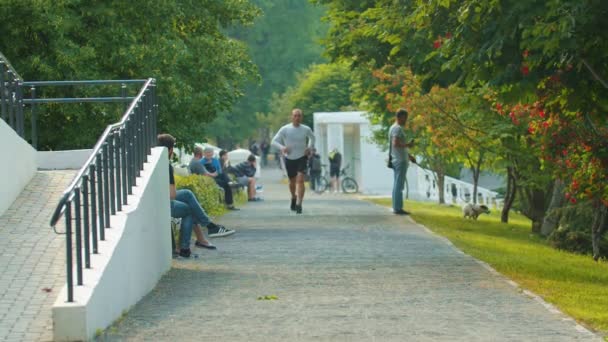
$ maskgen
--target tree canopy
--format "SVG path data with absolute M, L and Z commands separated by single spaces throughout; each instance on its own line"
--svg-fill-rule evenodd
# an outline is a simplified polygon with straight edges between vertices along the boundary
M 257 72 L 244 44 L 225 35 L 224 30 L 235 25 L 250 25 L 261 11 L 248 1 L 238 0 L 217 1 L 213 0 L 160 2 L 151 0 L 133 2 L 117 0 L 107 1 L 60 0 L 24 1 L 1 0 L 0 5 L 0 31 L 4 33 L 0 48 L 26 80 L 127 79 L 153 77 L 157 79 L 160 108 L 159 130 L 173 133 L 183 145 L 200 139 L 205 123 L 213 119 L 218 112 L 228 110 L 242 94 L 244 83 L 257 79 Z M 40 146 L 51 149 L 91 147 L 106 124 L 115 121 L 122 113 L 108 105 L 64 105 L 46 107 L 40 115 Z M 65 96 L 93 91 L 88 89 L 53 90 Z
M 246 84 L 244 95 L 232 109 L 223 112 L 209 127 L 207 131 L 211 137 L 217 140 L 219 144 L 228 147 L 246 138 L 258 138 L 259 130 L 265 127 L 260 125 L 257 114 L 270 112 L 273 94 L 282 94 L 289 86 L 296 86 L 298 81 L 296 75 L 313 64 L 323 62 L 322 47 L 319 42 L 327 30 L 327 24 L 320 20 L 326 10 L 321 6 L 315 6 L 306 0 L 252 0 L 262 10 L 263 15 L 257 18 L 252 27 L 236 27 L 228 31 L 229 35 L 244 42 L 247 46 L 253 60 L 259 68 L 260 82 Z M 285 116 L 290 114 L 286 111 Z

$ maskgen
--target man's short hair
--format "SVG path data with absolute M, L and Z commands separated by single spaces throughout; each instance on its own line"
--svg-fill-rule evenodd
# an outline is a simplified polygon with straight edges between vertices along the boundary
M 303 114 L 302 110 L 299 108 L 294 108 L 292 111 L 292 115 L 297 112 L 300 112 L 298 113 Z
M 209 152 L 214 152 L 214 149 L 211 147 L 208 146 L 204 148 L 204 152 L 206 153 Z
M 195 146 L 193 151 L 194 155 L 202 155 L 203 153 L 203 149 L 199 146 Z
M 408 117 L 408 113 L 406 109 L 402 108 L 401 108 L 397 110 L 395 115 L 397 116 L 395 117 L 403 117 L 407 118 Z
M 168 134 L 160 134 L 157 136 L 157 140 L 158 146 L 163 146 L 169 148 L 167 149 L 171 149 L 174 147 L 176 140 L 172 135 Z
M 252 162 L 256 161 L 256 157 L 252 154 L 247 158 L 247 161 Z
M 221 157 L 228 153 L 226 150 L 222 150 L 219 152 L 219 156 Z

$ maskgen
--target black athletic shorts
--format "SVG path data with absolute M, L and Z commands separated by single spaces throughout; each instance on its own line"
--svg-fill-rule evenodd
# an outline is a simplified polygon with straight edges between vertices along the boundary
M 330 170 L 330 177 L 339 177 L 340 173 L 340 168 L 335 168 L 331 167 Z
M 307 156 L 303 156 L 303 157 L 293 160 L 292 160 L 285 158 L 285 164 L 287 172 L 288 178 L 292 178 L 296 176 L 298 172 L 305 174 L 307 169 L 308 158 Z

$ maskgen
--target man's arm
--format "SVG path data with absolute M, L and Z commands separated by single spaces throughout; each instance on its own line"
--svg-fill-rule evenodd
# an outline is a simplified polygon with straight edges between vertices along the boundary
M 204 165 L 198 162 L 196 163 L 191 163 L 190 166 L 190 171 L 192 174 L 203 175 L 208 175 L 209 172 L 208 171 L 204 166 Z
M 311 128 L 308 129 L 308 135 L 307 133 L 308 139 L 308 148 L 310 149 L 314 147 L 315 143 L 315 136 Z
M 273 138 L 271 144 L 277 148 L 281 150 L 282 150 L 286 147 L 282 144 L 284 143 L 283 138 L 283 128 L 282 128 L 280 129 L 279 129 L 275 136 Z

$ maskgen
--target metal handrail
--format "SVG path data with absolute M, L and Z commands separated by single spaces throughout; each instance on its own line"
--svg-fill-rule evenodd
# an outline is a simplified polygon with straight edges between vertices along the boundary
M 23 138 L 25 134 L 24 123 L 25 123 L 23 111 L 23 97 L 22 84 L 23 80 L 13 67 L 5 56 L 0 51 L 0 117 Z
M 84 85 L 96 85 L 119 84 L 124 84 L 145 83 L 148 79 L 130 79 L 128 80 L 86 80 L 64 81 L 27 81 L 23 82 L 23 86 L 61 86 Z
M 73 252 L 76 256 L 76 265 L 77 285 L 83 285 L 83 248 L 84 250 L 84 268 L 90 268 L 90 255 L 98 253 L 98 242 L 105 240 L 105 229 L 110 228 L 111 216 L 122 210 L 122 206 L 127 204 L 128 195 L 132 194 L 132 190 L 156 141 L 156 122 L 158 111 L 154 79 L 150 78 L 146 80 L 143 86 L 130 104 L 119 122 L 108 125 L 94 147 L 92 153 L 64 192 L 50 220 L 50 224 L 54 229 L 63 214 L 65 218 L 67 289 L 69 302 L 73 302 Z M 72 247 L 74 238 L 77 246 Z
M 7 58 L 0 52 L 0 63 L 1 63 L 5 64 L 10 71 L 16 76 L 16 79 L 22 80 L 21 76 L 18 73 L 12 66 Z

